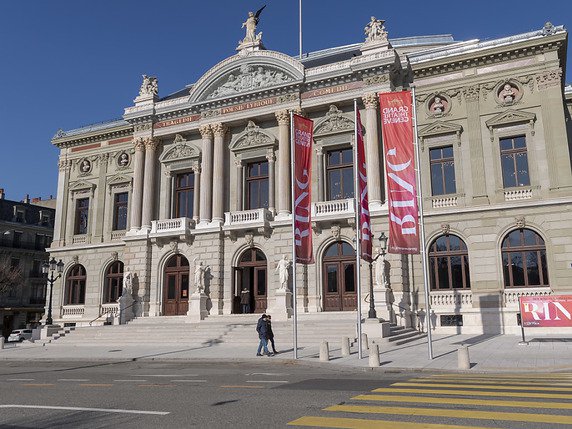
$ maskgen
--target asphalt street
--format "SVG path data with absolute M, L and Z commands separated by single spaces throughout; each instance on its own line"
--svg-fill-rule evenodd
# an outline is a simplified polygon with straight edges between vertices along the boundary
M 253 363 L 131 362 L 5 362 L 0 370 L 0 428 L 187 428 L 230 428 L 309 427 L 418 429 L 457 428 L 559 428 L 572 426 L 572 374 L 465 374 L 414 372 L 381 373 L 363 369 L 331 369 L 325 366 L 280 362 L 264 357 Z

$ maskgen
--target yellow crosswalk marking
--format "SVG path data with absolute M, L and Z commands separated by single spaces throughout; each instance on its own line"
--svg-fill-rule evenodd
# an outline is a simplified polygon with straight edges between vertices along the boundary
M 502 378 L 521 379 L 529 380 L 530 379 L 538 379 L 542 380 L 551 379 L 562 380 L 566 379 L 568 380 L 572 380 L 572 374 L 568 373 L 560 373 L 556 374 L 544 374 L 540 375 L 522 374 L 497 374 L 488 376 L 484 374 L 463 374 L 462 376 L 465 378 L 486 378 L 495 379 L 497 376 Z M 447 378 L 452 376 L 449 374 L 435 374 L 431 377 L 438 378 Z
M 327 411 L 334 411 L 358 413 L 418 416 L 440 417 L 491 420 L 515 421 L 541 423 L 572 425 L 572 416 L 560 415 L 520 413 L 479 411 L 475 410 L 442 409 L 428 408 L 397 407 L 375 406 L 346 405 L 336 405 L 324 409 Z
M 453 388 L 470 389 L 481 389 L 504 390 L 528 390 L 532 388 L 532 386 L 513 386 L 503 385 L 499 386 L 495 385 L 491 385 L 483 386 L 467 384 L 449 384 L 427 383 L 400 382 L 392 384 L 392 386 L 411 387 L 419 387 L 417 386 L 426 387 Z M 572 391 L 572 388 L 566 387 L 542 387 L 534 386 L 533 389 L 537 391 L 563 391 L 568 392 Z
M 312 416 L 305 416 L 288 423 L 288 425 L 295 426 L 323 427 L 332 428 L 355 429 L 445 429 L 495 429 L 491 427 L 462 426 L 458 425 L 450 425 L 423 423 L 405 422 L 374 420 L 346 418 L 316 417 Z
M 509 385 L 528 386 L 532 387 L 543 386 L 572 386 L 572 382 L 560 382 L 556 381 L 552 382 L 548 381 L 543 382 L 529 381 L 531 382 L 520 381 L 512 381 L 508 379 L 480 379 L 474 378 L 470 379 L 458 378 L 451 377 L 453 378 L 442 378 L 438 379 L 430 378 L 418 378 L 410 379 L 409 382 L 438 383 L 452 383 L 459 382 L 477 384 Z
M 528 401 L 513 401 L 491 400 L 460 398 L 444 398 L 413 396 L 389 395 L 378 395 L 369 394 L 355 396 L 351 399 L 357 400 L 408 403 L 439 404 L 468 405 L 500 407 L 519 408 L 533 408 L 556 409 L 565 409 L 572 410 L 572 402 L 550 402 Z
M 392 388 L 382 388 L 374 389 L 373 392 L 380 393 L 404 393 L 448 395 L 484 396 L 497 397 L 504 397 L 508 396 L 524 398 L 536 398 L 559 399 L 572 399 L 572 395 L 568 394 L 555 394 L 526 392 L 503 392 L 460 390 L 419 389 L 397 388 L 390 387 Z

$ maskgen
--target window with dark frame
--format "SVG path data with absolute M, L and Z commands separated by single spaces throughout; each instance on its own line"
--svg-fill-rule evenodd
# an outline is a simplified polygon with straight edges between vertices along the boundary
M 458 289 L 470 289 L 470 280 L 468 251 L 465 242 L 454 234 L 440 236 L 431 243 L 429 250 L 430 280 L 431 286 L 431 290 Z
M 40 304 L 44 304 L 45 302 L 45 293 L 46 285 L 43 283 L 35 283 L 31 285 L 31 291 L 30 293 L 29 304 L 35 305 Z
M 89 208 L 89 198 L 82 198 L 77 200 L 76 204 L 75 223 L 74 234 L 87 234 L 88 230 Z
M 530 184 L 528 161 L 526 142 L 525 136 L 515 136 L 517 137 L 503 138 L 499 139 L 500 149 L 501 164 L 504 188 L 518 187 L 523 186 L 529 186 Z
M 116 261 L 110 265 L 107 271 L 105 279 L 105 284 L 102 303 L 114 303 L 118 300 L 122 293 L 124 264 L 120 261 Z
M 64 305 L 78 305 L 85 304 L 86 276 L 86 271 L 82 264 L 75 264 L 70 270 L 66 278 L 66 285 L 64 299 Z
M 248 210 L 262 208 L 268 208 L 269 204 L 269 178 L 268 161 L 264 160 L 265 161 L 260 161 L 248 163 L 246 167 L 246 209 Z
M 342 149 L 332 150 L 327 153 L 326 171 L 327 197 L 328 201 L 352 198 L 354 197 L 353 153 L 352 148 Z
M 195 177 L 193 172 L 188 172 L 186 173 L 177 174 L 175 179 L 174 200 L 175 204 L 174 217 L 182 217 L 193 218 L 193 206 L 195 186 Z
M 128 192 L 123 192 L 114 194 L 113 224 L 113 230 L 127 230 L 128 203 Z
M 22 244 L 22 237 L 23 233 L 19 231 L 14 231 L 13 234 L 13 239 L 12 246 L 15 248 L 21 248 Z
M 432 196 L 451 194 L 456 194 L 455 168 L 454 161 L 453 146 L 447 146 L 443 147 L 430 149 L 429 153 L 430 157 L 431 182 Z
M 509 288 L 516 287 L 549 287 L 548 272 L 545 243 L 541 236 L 532 230 L 524 228 L 511 231 L 504 239 L 501 246 L 503 270 L 504 282 L 505 287 Z

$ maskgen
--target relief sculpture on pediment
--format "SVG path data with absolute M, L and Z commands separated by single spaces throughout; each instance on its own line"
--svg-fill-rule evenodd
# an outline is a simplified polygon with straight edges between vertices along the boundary
M 233 95 L 258 89 L 279 85 L 290 81 L 293 79 L 282 71 L 262 66 L 243 65 L 239 69 L 235 70 L 223 79 L 221 84 L 208 95 L 207 98 L 216 98 Z

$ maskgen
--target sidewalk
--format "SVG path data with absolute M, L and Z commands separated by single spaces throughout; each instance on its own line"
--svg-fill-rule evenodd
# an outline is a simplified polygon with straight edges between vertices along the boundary
M 519 345 L 520 337 L 508 335 L 481 336 L 469 335 L 433 336 L 433 360 L 429 360 L 427 340 L 421 340 L 401 346 L 380 346 L 380 371 L 417 370 L 458 371 L 457 349 L 463 344 L 469 346 L 471 372 L 523 371 L 572 371 L 572 338 L 546 337 L 530 337 L 528 345 Z M 199 361 L 254 361 L 272 359 L 278 363 L 293 363 L 291 339 L 286 343 L 277 338 L 279 354 L 271 358 L 255 356 L 258 340 L 253 335 L 252 346 L 232 345 L 221 343 L 210 343 L 183 346 L 175 344 L 147 344 L 138 346 L 98 345 L 88 345 L 58 344 L 57 341 L 43 345 L 42 341 L 13 344 L 6 344 L 5 349 L 0 350 L 0 360 L 51 360 L 84 361 L 178 360 Z M 299 348 L 298 356 L 301 363 L 326 365 L 344 370 L 360 368 L 368 368 L 368 351 L 364 350 L 363 359 L 359 360 L 357 356 L 357 347 L 352 347 L 351 357 L 341 357 L 340 344 L 330 344 L 330 362 L 319 362 L 319 345 Z

